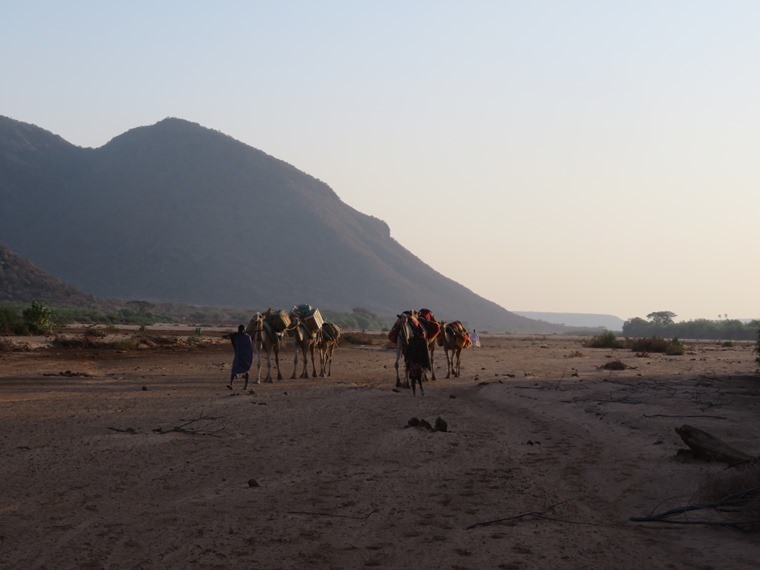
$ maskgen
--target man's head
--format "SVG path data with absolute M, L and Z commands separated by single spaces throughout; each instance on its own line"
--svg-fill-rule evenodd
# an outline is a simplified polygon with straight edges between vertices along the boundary
M 245 326 L 241 324 L 238 327 L 238 332 L 241 333 L 245 331 Z

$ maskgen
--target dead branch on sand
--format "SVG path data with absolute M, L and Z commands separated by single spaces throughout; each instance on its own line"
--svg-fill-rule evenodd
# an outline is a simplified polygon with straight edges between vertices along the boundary
M 114 431 L 123 433 L 136 434 L 137 434 L 137 431 L 133 428 L 129 427 L 125 429 L 115 428 L 117 427 L 110 427 L 109 425 L 108 429 Z
M 708 433 L 688 425 L 684 424 L 679 428 L 674 428 L 681 438 L 689 447 L 695 456 L 704 459 L 725 462 L 731 464 L 738 464 L 755 458 L 731 446 L 714 436 Z
M 699 525 L 728 527 L 746 531 L 753 530 L 760 522 L 760 460 L 732 447 L 708 433 L 688 425 L 683 425 L 675 430 L 691 449 L 695 457 L 711 461 L 722 461 L 731 464 L 728 469 L 707 479 L 701 486 L 696 495 L 698 502 L 646 516 L 630 517 L 632 522 L 655 522 L 688 525 Z M 703 511 L 701 519 L 690 519 L 684 515 L 696 511 Z
M 214 421 L 220 419 L 219 417 L 204 415 L 203 409 L 199 417 L 188 420 L 184 420 L 180 418 L 180 420 L 186 422 L 170 429 L 166 429 L 159 427 L 152 430 L 154 433 L 165 434 L 174 432 L 189 435 L 200 435 L 216 437 L 222 437 L 217 433 L 224 430 L 221 429 L 210 432 L 204 432 L 193 429 L 185 429 L 190 425 L 200 422 L 207 421 Z
M 660 414 L 643 414 L 642 417 L 651 418 L 657 417 L 678 418 L 706 418 L 726 420 L 729 418 L 723 416 L 709 415 L 682 415 Z
M 656 522 L 687 525 L 702 525 L 728 527 L 746 531 L 751 530 L 755 525 L 760 524 L 760 487 L 757 487 L 738 491 L 728 495 L 722 499 L 714 502 L 688 505 L 647 516 L 630 517 L 631 522 Z M 700 510 L 701 511 L 707 510 L 722 514 L 738 515 L 749 515 L 750 518 L 739 518 L 735 520 L 717 520 L 703 519 L 695 520 L 683 518 L 673 518 L 686 513 Z
M 569 499 L 552 505 L 542 511 L 531 511 L 512 516 L 484 522 L 476 523 L 465 528 L 465 530 L 470 530 L 476 528 L 494 525 L 529 517 L 563 523 L 596 526 L 613 526 L 615 525 L 582 521 L 576 521 L 547 516 L 546 513 L 548 513 L 557 507 L 569 502 L 572 499 Z
M 373 513 L 378 512 L 374 509 L 365 515 L 361 516 L 349 515 L 337 514 L 321 512 L 297 511 L 288 511 L 287 514 L 298 515 L 318 516 L 338 518 L 344 518 L 356 520 L 365 520 L 369 518 Z

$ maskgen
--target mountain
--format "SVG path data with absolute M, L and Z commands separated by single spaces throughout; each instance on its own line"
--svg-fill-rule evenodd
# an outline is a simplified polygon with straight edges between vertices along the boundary
M 551 312 L 541 312 L 515 311 L 516 314 L 532 319 L 544 321 L 550 323 L 564 325 L 571 327 L 602 327 L 612 331 L 621 331 L 625 321 L 617 316 L 604 314 L 569 313 Z
M 270 306 L 288 308 L 297 302 L 343 312 L 360 306 L 386 317 L 408 308 L 430 307 L 439 318 L 458 319 L 481 330 L 523 332 L 551 332 L 558 327 L 516 315 L 433 270 L 392 238 L 387 223 L 345 205 L 328 185 L 288 164 L 221 133 L 181 119 L 170 118 L 153 125 L 129 130 L 99 148 L 80 148 L 36 126 L 0 116 L 0 239 L 33 263 L 84 292 L 101 297 L 258 309 Z
M 25 303 L 37 299 L 53 304 L 71 306 L 92 306 L 97 302 L 92 295 L 84 294 L 30 263 L 29 261 L 15 254 L 4 245 L 0 243 L 0 302 L 20 302 Z

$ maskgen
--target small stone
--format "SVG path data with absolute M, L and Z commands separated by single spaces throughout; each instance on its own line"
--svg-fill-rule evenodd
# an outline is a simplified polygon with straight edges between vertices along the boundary
M 430 423 L 424 419 L 420 419 L 417 427 L 426 429 L 431 430 L 433 429 Z
M 249 488 L 259 487 L 260 486 L 258 482 L 254 479 L 249 479 L 247 483 Z

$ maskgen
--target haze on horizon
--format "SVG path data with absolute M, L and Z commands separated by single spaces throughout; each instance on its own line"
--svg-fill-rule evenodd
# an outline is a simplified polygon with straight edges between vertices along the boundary
M 173 115 L 225 133 L 326 182 L 350 206 L 386 221 L 399 242 L 438 271 L 512 311 L 609 313 L 625 319 L 670 309 L 681 319 L 760 318 L 754 288 L 760 172 L 754 151 L 760 147 L 760 78 L 755 71 L 760 55 L 760 4 L 748 1 L 537 2 L 439 1 L 356 3 L 345 1 L 134 2 L 126 4 L 38 1 L 5 4 L 0 37 L 0 59 L 4 72 L 0 114 L 46 128 L 76 145 L 98 147 L 127 130 Z

